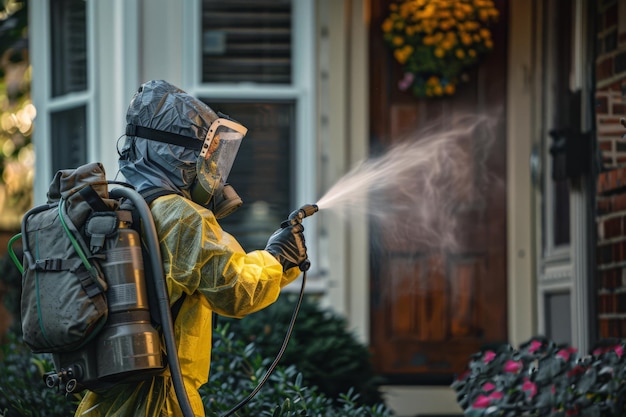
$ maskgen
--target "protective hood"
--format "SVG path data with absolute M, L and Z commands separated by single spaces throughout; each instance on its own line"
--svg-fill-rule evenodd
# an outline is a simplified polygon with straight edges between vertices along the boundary
M 120 151 L 119 167 L 126 180 L 133 184 L 139 192 L 156 187 L 168 189 L 190 198 L 190 190 L 196 178 L 196 170 L 201 149 L 211 126 L 219 117 L 209 106 L 178 88 L 163 80 L 153 80 L 143 84 L 134 95 L 129 106 L 126 118 L 127 124 L 126 139 Z

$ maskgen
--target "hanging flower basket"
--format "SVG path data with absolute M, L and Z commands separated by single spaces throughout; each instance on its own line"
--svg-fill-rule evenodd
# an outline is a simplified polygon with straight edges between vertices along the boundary
M 403 91 L 411 90 L 416 97 L 440 97 L 453 95 L 459 83 L 469 79 L 467 71 L 480 62 L 481 58 L 493 48 L 493 41 L 490 26 L 497 21 L 499 14 L 492 0 L 397 0 L 389 5 L 389 13 L 382 25 L 385 40 L 393 50 L 394 59 L 403 66 L 404 76 L 398 83 L 399 89 Z

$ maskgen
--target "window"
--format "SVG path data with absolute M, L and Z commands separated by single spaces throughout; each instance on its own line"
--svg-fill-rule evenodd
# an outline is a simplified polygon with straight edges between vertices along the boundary
M 32 79 L 33 103 L 38 111 L 33 137 L 37 155 L 35 166 L 37 177 L 34 186 L 35 203 L 40 204 L 45 196 L 50 182 L 57 170 L 77 167 L 95 156 L 90 141 L 95 139 L 94 114 L 95 110 L 93 89 L 94 79 L 93 69 L 94 57 L 93 36 L 94 2 L 79 0 L 56 0 L 51 2 L 42 2 L 32 9 L 29 23 L 30 53 L 33 72 Z
M 244 207 L 220 222 L 225 230 L 234 234 L 246 250 L 263 248 L 269 236 L 291 212 L 304 203 L 314 203 L 315 128 L 314 47 L 314 2 L 310 0 L 197 0 L 196 9 L 188 8 L 187 13 L 190 44 L 185 62 L 191 62 L 184 69 L 189 92 L 202 99 L 216 111 L 224 112 L 250 129 L 242 144 L 228 180 L 244 201 Z M 311 259 L 315 258 L 316 248 L 308 244 L 308 252 Z

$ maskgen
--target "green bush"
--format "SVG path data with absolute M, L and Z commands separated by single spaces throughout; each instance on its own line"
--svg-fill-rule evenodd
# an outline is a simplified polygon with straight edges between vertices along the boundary
M 359 403 L 359 395 L 351 389 L 332 399 L 319 391 L 317 387 L 305 385 L 303 375 L 293 364 L 285 367 L 277 367 L 264 386 L 244 407 L 240 408 L 235 415 L 241 417 L 264 416 L 282 417 L 299 416 L 322 417 L 383 417 L 393 415 L 382 402 L 371 406 Z M 214 334 L 213 350 L 210 381 L 200 389 L 208 416 L 222 415 L 235 406 L 256 388 L 274 358 L 262 356 L 256 343 L 247 343 L 235 336 L 234 332 L 230 331 L 229 325 L 221 323 Z
M 0 416 L 7 417 L 16 417 L 20 416 L 33 417 L 66 417 L 72 415 L 77 405 L 79 398 L 74 396 L 67 398 L 54 389 L 47 388 L 43 380 L 43 374 L 53 369 L 50 355 L 35 355 L 14 336 L 8 336 L 9 342 L 0 347 Z
M 247 406 L 238 412 L 237 416 L 260 415 L 277 416 L 365 416 L 380 417 L 392 415 L 384 405 L 378 390 L 379 381 L 372 369 L 368 350 L 347 331 L 345 320 L 323 309 L 313 300 L 305 299 L 284 357 L 266 384 Z M 224 412 L 239 403 L 256 385 L 276 355 L 282 343 L 295 303 L 293 297 L 284 294 L 275 304 L 242 320 L 219 318 L 213 341 L 213 354 L 210 381 L 201 390 L 208 416 Z M 53 369 L 50 355 L 34 355 L 18 340 L 21 333 L 20 320 L 15 320 L 12 330 L 17 336 L 8 337 L 9 342 L 0 347 L 0 417 L 28 416 L 57 417 L 72 415 L 77 403 L 77 397 L 67 399 L 55 390 L 46 387 L 42 379 L 43 373 Z M 20 275 L 11 261 L 6 257 L 0 260 L 0 278 L 10 290 L 5 297 L 5 305 L 15 317 L 19 317 L 19 303 Z
M 303 375 L 305 384 L 309 386 L 315 386 L 328 397 L 334 399 L 351 389 L 358 395 L 360 403 L 372 405 L 383 402 L 378 388 L 382 380 L 374 371 L 371 363 L 369 350 L 348 331 L 346 321 L 341 317 L 328 310 L 322 309 L 316 300 L 305 297 L 302 304 L 289 344 L 280 363 L 286 366 L 294 365 Z M 233 332 L 248 342 L 253 342 L 259 347 L 262 357 L 275 357 L 282 343 L 296 302 L 295 295 L 283 294 L 276 303 L 241 320 L 219 317 L 219 323 L 228 323 Z
M 299 416 L 322 417 L 385 417 L 393 415 L 383 403 L 372 405 L 363 405 L 359 400 L 359 395 L 353 390 L 348 390 L 332 399 L 319 391 L 316 387 L 304 385 L 302 372 L 292 365 L 285 367 L 278 366 L 267 382 L 252 400 L 234 414 L 240 417 L 263 416 L 284 417 Z M 74 413 L 80 394 L 67 398 L 54 389 L 47 388 L 43 382 L 42 375 L 53 368 L 50 355 L 34 355 L 21 343 L 11 336 L 11 342 L 3 346 L 0 367 L 0 417 L 26 416 L 31 417 L 67 417 Z M 255 344 L 245 342 L 228 329 L 228 324 L 221 324 L 214 333 L 212 365 L 210 379 L 200 390 L 208 417 L 222 415 L 236 405 L 254 390 L 274 357 L 263 357 Z

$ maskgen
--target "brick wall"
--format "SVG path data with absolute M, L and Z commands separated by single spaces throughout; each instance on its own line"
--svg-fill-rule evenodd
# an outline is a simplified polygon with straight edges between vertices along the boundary
M 622 117 L 626 118 L 626 0 L 599 0 L 596 72 L 596 96 L 597 138 L 602 157 L 604 171 L 599 174 L 597 186 L 597 228 L 598 234 L 597 251 L 598 325 L 600 338 L 615 337 L 626 338 L 626 140 L 622 138 L 626 130 L 620 123 Z

